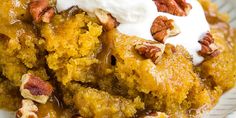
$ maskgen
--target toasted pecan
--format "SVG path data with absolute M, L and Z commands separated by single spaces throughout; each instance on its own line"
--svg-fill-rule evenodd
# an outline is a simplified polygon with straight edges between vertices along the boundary
M 55 13 L 54 8 L 51 7 L 50 6 L 42 16 L 42 21 L 46 23 L 49 23 L 53 17 Z
M 169 118 L 169 116 L 162 112 L 152 112 L 144 116 L 138 117 L 141 118 Z
M 199 52 L 200 55 L 205 57 L 209 56 L 211 57 L 215 57 L 219 55 L 220 53 L 220 52 L 217 45 L 215 44 L 213 36 L 209 33 L 209 32 L 204 35 L 204 36 L 199 42 L 201 45 L 201 50 Z
M 35 105 L 33 101 L 27 99 L 23 99 L 22 102 L 22 106 L 16 113 L 16 118 L 38 118 L 37 114 L 38 110 L 37 106 Z
M 41 21 L 45 22 L 49 23 L 47 22 L 51 22 L 50 21 L 54 15 L 55 11 L 54 8 L 50 7 L 49 4 L 49 0 L 31 0 L 31 2 L 29 4 L 29 9 L 30 13 L 32 16 L 34 21 L 37 23 L 41 22 Z
M 154 0 L 155 3 L 157 7 L 158 11 L 162 12 L 166 12 L 177 16 L 187 16 L 189 12 L 192 8 L 191 4 L 187 3 L 186 0 Z
M 31 74 L 26 74 L 22 76 L 22 84 L 20 88 L 21 94 L 24 98 L 27 98 L 35 101 L 41 103 L 46 103 L 46 102 L 51 94 L 53 90 L 53 86 L 48 83 L 44 81 L 40 78 Z
M 99 20 L 102 24 L 105 29 L 105 30 L 109 31 L 115 28 L 119 25 L 119 22 L 109 13 L 101 9 L 96 9 L 95 12 L 95 14 Z
M 159 42 L 164 43 L 165 39 L 169 37 L 178 35 L 180 32 L 179 28 L 177 27 L 172 19 L 168 19 L 167 17 L 163 16 L 158 16 L 154 21 L 151 28 L 151 33 L 154 39 Z
M 138 53 L 146 58 L 151 59 L 156 65 L 158 62 L 161 58 L 164 51 L 165 46 L 164 44 L 156 43 L 158 42 L 153 43 L 148 42 L 144 43 L 135 45 L 135 49 Z

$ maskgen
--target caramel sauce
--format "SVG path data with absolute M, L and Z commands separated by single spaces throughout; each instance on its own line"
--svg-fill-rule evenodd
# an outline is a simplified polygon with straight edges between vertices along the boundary
M 38 104 L 38 109 L 39 109 L 38 113 L 38 117 L 41 118 L 58 118 L 63 117 L 68 118 L 72 117 L 73 113 L 73 112 L 68 109 L 66 109 L 62 102 L 62 100 L 58 100 L 60 99 L 55 95 L 54 94 L 46 104 Z
M 112 56 L 113 58 L 112 54 L 112 50 L 114 46 L 114 43 L 113 42 L 115 37 L 114 35 L 116 31 L 117 30 L 113 30 L 108 32 L 107 32 L 102 35 L 101 37 L 102 47 L 102 51 L 98 54 L 97 58 L 100 60 L 101 64 L 99 64 L 97 70 L 101 70 L 98 72 L 102 72 L 104 73 L 100 73 L 97 75 L 101 77 L 107 74 L 105 69 L 110 68 L 112 68 L 112 63 L 115 63 L 111 61 L 113 60 Z

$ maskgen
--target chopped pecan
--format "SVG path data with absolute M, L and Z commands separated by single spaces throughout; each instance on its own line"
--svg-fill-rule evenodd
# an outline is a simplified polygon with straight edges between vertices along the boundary
M 177 16 L 186 16 L 192 8 L 191 4 L 187 3 L 186 0 L 154 0 L 155 3 L 157 7 L 158 11 L 162 12 L 166 12 Z
M 162 43 L 164 43 L 165 39 L 169 37 L 178 35 L 180 32 L 179 28 L 177 27 L 172 19 L 168 19 L 167 17 L 163 16 L 158 16 L 154 21 L 151 28 L 151 33 L 153 37 L 156 41 L 158 41 Z
M 0 40 L 6 39 L 10 39 L 9 38 L 7 35 L 0 33 Z
M 4 39 L 6 36 L 5 35 L 0 33 L 0 39 Z
M 78 114 L 74 114 L 71 118 L 84 118 Z
M 119 22 L 109 13 L 101 9 L 96 9 L 95 12 L 95 14 L 99 20 L 102 24 L 105 29 L 105 30 L 109 31 L 115 28 L 119 25 Z
M 53 87 L 48 83 L 42 80 L 42 79 L 31 74 L 26 74 L 22 76 L 22 83 L 20 88 L 21 94 L 24 98 L 27 98 L 35 101 L 39 103 L 45 104 L 47 101 L 53 90 Z
M 145 116 L 139 117 L 142 118 L 169 118 L 169 116 L 162 112 L 155 112 L 151 113 Z
M 78 6 L 73 6 L 66 10 L 68 12 L 62 13 L 65 14 L 66 17 L 70 17 L 74 16 L 82 11 L 81 10 Z
M 42 16 L 42 21 L 46 23 L 49 23 L 52 18 L 53 18 L 54 14 L 55 13 L 54 8 L 51 7 L 49 8 L 48 9 Z
M 46 23 L 50 22 L 50 21 L 54 15 L 55 11 L 54 8 L 50 7 L 49 4 L 49 0 L 31 0 L 30 4 L 29 2 L 29 7 L 30 13 L 32 16 L 35 22 L 39 23 L 39 22 L 43 21 L 44 22 L 48 22 Z
M 152 60 L 156 65 L 157 63 L 161 58 L 164 51 L 165 45 L 163 44 L 155 43 L 157 42 L 153 43 L 147 42 L 148 43 L 144 43 L 135 45 L 135 50 L 141 55 Z
M 173 54 L 177 52 L 175 51 L 177 51 L 175 46 L 171 44 L 167 43 L 165 47 L 165 49 L 164 53 L 168 55 L 172 55 Z
M 205 57 L 208 56 L 215 57 L 219 55 L 220 53 L 220 52 L 217 45 L 214 43 L 214 39 L 212 35 L 208 32 L 208 34 L 207 32 L 204 36 L 199 42 L 201 45 L 201 51 L 200 49 L 199 54 Z
M 35 105 L 33 101 L 27 99 L 23 99 L 22 102 L 22 106 L 16 113 L 16 118 L 38 118 L 37 114 L 38 110 L 37 106 Z

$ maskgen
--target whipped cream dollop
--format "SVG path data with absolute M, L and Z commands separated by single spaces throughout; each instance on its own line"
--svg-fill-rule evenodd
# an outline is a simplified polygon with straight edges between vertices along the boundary
M 200 63 L 204 60 L 202 56 L 198 55 L 198 51 L 201 50 L 201 46 L 198 42 L 203 34 L 204 34 L 210 30 L 208 22 L 206 20 L 204 12 L 200 3 L 196 0 L 185 0 L 192 5 L 192 8 L 187 16 L 178 16 L 172 15 L 168 13 L 158 12 L 157 8 L 155 4 L 152 0 L 57 0 L 57 7 L 58 11 L 62 11 L 76 5 L 80 8 L 89 13 L 93 14 L 96 9 L 102 9 L 112 14 L 113 18 L 114 16 L 120 24 L 117 29 L 122 33 L 127 35 L 140 37 L 149 40 L 154 40 L 151 34 L 150 29 L 154 20 L 158 16 L 165 16 L 170 19 L 174 19 L 175 23 L 179 28 L 181 32 L 179 35 L 172 37 L 168 38 L 165 42 L 175 45 L 181 45 L 186 48 L 192 57 L 195 65 Z

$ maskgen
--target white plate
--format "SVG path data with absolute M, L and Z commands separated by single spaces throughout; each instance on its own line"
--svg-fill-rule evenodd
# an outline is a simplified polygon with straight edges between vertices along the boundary
M 234 113 L 232 112 L 236 111 L 236 88 L 234 88 L 226 93 L 222 96 L 219 102 L 216 106 L 205 118 L 236 118 L 236 112 Z M 221 12 L 225 12 L 229 14 L 231 17 L 230 25 L 236 28 L 236 0 L 211 0 L 214 2 L 218 4 L 219 5 L 219 9 Z M 4 110 L 0 110 L 0 118 L 15 118 L 15 113 L 13 112 L 9 112 Z
M 6 111 L 4 110 L 0 110 L 0 118 L 15 118 L 15 113 L 13 112 Z
M 236 118 L 236 111 L 235 113 L 236 109 L 236 88 L 233 89 L 224 94 L 221 98 L 219 102 L 214 109 L 210 112 L 209 116 L 205 117 L 208 118 Z

